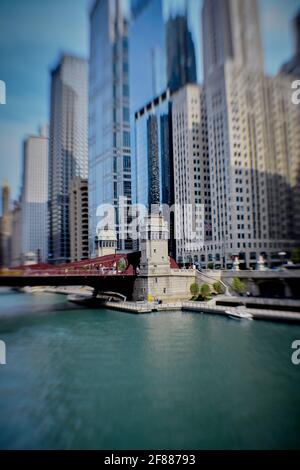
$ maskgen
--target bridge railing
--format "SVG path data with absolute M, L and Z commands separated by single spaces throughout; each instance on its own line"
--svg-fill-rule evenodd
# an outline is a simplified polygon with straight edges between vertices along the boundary
M 107 269 L 94 270 L 74 269 L 70 270 L 66 269 L 52 269 L 47 271 L 46 270 L 38 271 L 33 270 L 13 271 L 9 271 L 0 274 L 1 275 L 15 277 L 36 277 L 63 276 L 61 277 L 70 276 L 97 276 L 101 277 L 110 276 L 131 276 L 135 274 L 133 270 L 122 271 Z

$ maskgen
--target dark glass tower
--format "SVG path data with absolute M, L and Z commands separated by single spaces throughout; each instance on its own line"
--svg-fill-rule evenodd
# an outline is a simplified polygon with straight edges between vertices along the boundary
M 165 91 L 167 86 L 165 53 L 166 49 L 165 39 L 165 23 L 163 17 L 162 0 L 135 0 L 132 4 L 131 19 L 129 32 L 130 48 L 129 56 L 130 58 L 130 73 L 129 71 L 131 93 L 130 100 L 132 116 L 147 103 Z
M 167 67 L 167 80 L 168 86 L 171 92 L 174 92 L 189 83 L 196 83 L 197 81 L 196 61 L 195 56 L 195 50 L 191 32 L 189 31 L 187 17 L 185 16 L 177 16 L 174 18 L 170 18 L 166 25 Z
M 159 167 L 158 137 L 158 120 L 156 115 L 150 115 L 147 120 L 147 150 L 149 183 L 148 192 L 148 203 L 149 207 L 155 204 L 159 204 L 160 200 Z
M 131 105 L 133 144 L 133 201 L 138 204 L 143 204 L 151 211 L 151 206 L 164 205 L 172 206 L 174 202 L 173 171 L 172 126 L 172 94 L 188 83 L 195 83 L 197 79 L 194 43 L 188 27 L 187 13 L 170 18 L 166 21 L 164 17 L 162 0 L 134 0 L 131 5 L 131 20 L 129 37 L 130 43 L 130 71 Z M 173 228 L 171 220 L 169 229 L 172 235 Z M 170 243 L 169 250 L 174 251 Z
M 282 73 L 290 75 L 300 76 L 300 10 L 299 10 L 293 21 L 294 32 L 295 50 L 294 56 L 286 63 L 282 66 L 281 71 Z
M 156 211 L 158 205 L 168 205 L 170 208 L 174 203 L 173 168 L 172 125 L 171 97 L 169 91 L 156 98 L 138 111 L 135 115 L 135 145 L 137 158 L 135 162 L 136 166 L 135 176 L 136 198 L 136 202 L 147 207 L 149 211 Z M 174 254 L 174 248 L 172 239 L 173 227 L 173 217 L 171 213 L 169 230 L 171 234 L 169 248 L 170 252 Z
M 173 204 L 173 180 L 172 165 L 173 161 L 172 144 L 172 135 L 170 96 L 169 92 L 161 95 L 157 98 L 149 103 L 138 111 L 135 116 L 136 139 L 135 144 L 137 156 L 135 182 L 137 190 L 136 199 L 139 204 L 143 204 L 150 209 L 152 204 Z

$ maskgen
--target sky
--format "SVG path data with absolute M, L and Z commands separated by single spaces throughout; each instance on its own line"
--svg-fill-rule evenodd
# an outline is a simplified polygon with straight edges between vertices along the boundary
M 74 53 L 80 56 L 88 57 L 88 11 L 91 0 L 1 0 L 0 9 L 0 80 L 5 80 L 7 92 L 5 105 L 0 105 L 0 183 L 7 180 L 11 186 L 13 198 L 17 198 L 20 190 L 22 167 L 22 149 L 24 138 L 28 135 L 37 133 L 39 126 L 49 121 L 50 81 L 50 71 L 56 64 L 61 53 L 66 52 Z M 276 73 L 281 65 L 293 55 L 293 36 L 291 26 L 291 20 L 300 6 L 300 0 L 259 0 L 266 73 L 272 75 Z M 196 46 L 199 79 L 201 80 L 202 75 L 201 37 L 200 30 L 200 16 L 202 0 L 165 0 L 165 14 L 183 9 L 186 1 L 192 4 L 190 22 Z

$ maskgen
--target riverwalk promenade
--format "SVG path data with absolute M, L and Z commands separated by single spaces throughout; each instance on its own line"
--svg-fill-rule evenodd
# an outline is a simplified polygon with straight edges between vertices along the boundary
M 197 312 L 205 314 L 212 314 L 216 315 L 231 316 L 228 312 L 237 311 L 236 307 L 221 306 L 210 304 L 209 302 L 193 301 L 189 301 L 166 303 L 161 304 L 150 302 L 115 302 L 109 301 L 105 303 L 105 307 L 111 309 L 119 310 L 130 313 L 139 314 L 144 314 L 153 312 L 176 311 L 180 310 L 184 311 Z M 253 319 L 290 322 L 300 323 L 300 312 L 281 311 L 253 308 L 245 308 L 245 310 L 251 314 Z
M 161 303 L 145 301 L 116 301 L 110 300 L 104 301 L 99 308 L 103 307 L 128 313 L 135 314 L 145 314 L 155 312 L 180 311 L 200 312 L 198 313 L 217 315 L 230 316 L 230 312 L 238 311 L 238 306 L 244 305 L 245 311 L 252 315 L 253 319 L 258 320 L 266 320 L 284 322 L 300 323 L 300 301 L 288 299 L 275 299 L 253 298 L 239 297 L 220 295 L 209 301 L 187 301 L 165 302 Z M 74 288 L 74 286 L 66 286 L 64 287 L 49 287 L 44 289 L 45 293 L 61 294 L 68 295 L 77 294 L 89 297 L 91 296 L 91 289 L 86 287 Z M 225 305 L 218 305 L 221 303 Z

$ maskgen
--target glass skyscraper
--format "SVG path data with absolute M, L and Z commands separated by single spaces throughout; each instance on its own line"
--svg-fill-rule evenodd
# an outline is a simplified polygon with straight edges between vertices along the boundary
M 136 0 L 132 2 L 130 33 L 130 62 L 131 112 L 134 118 L 132 122 L 133 182 L 133 199 L 135 203 L 145 205 L 150 212 L 152 205 L 164 204 L 172 206 L 174 202 L 172 128 L 172 104 L 171 95 L 187 83 L 196 83 L 196 70 L 195 53 L 193 39 L 188 27 L 187 13 L 168 18 L 164 17 L 163 0 Z M 170 230 L 172 239 L 173 223 L 170 219 Z M 169 247 L 171 252 L 175 250 L 171 242 Z
M 197 83 L 196 63 L 194 41 L 188 23 L 188 3 L 185 12 L 165 19 L 162 0 L 133 0 L 132 3 L 129 35 L 130 43 L 130 65 L 131 107 L 133 114 L 169 88 L 172 93 L 189 83 Z
M 172 150 L 171 116 L 170 93 L 166 92 L 161 95 L 157 98 L 138 111 L 135 115 L 136 143 L 135 144 L 137 157 L 136 166 L 136 175 L 137 202 L 146 206 L 150 209 L 151 205 L 160 204 L 165 204 L 172 205 L 173 199 Z
M 75 176 L 87 178 L 87 83 L 88 69 L 86 60 L 68 55 L 64 55 L 56 68 L 52 71 L 51 82 L 50 138 L 49 153 L 49 260 L 55 262 L 66 262 L 70 260 L 69 200 L 70 183 Z
M 5 183 L 2 187 L 2 197 L 1 199 L 2 203 L 2 207 L 0 221 L 0 267 L 9 267 L 11 260 L 11 247 L 12 225 L 11 215 L 10 194 L 10 189 L 9 184 Z
M 197 82 L 197 76 L 195 52 L 194 44 L 191 32 L 189 30 L 187 16 L 178 15 L 169 19 L 166 25 L 167 66 L 167 80 L 168 86 L 171 92 L 175 92 L 187 84 L 193 84 Z
M 293 25 L 295 42 L 295 49 L 293 57 L 281 67 L 281 71 L 283 74 L 292 75 L 299 77 L 300 75 L 300 9 L 299 9 L 293 21 Z
M 148 211 L 155 212 L 158 206 L 165 205 L 172 206 L 174 202 L 173 173 L 172 121 L 172 112 L 171 107 L 170 92 L 168 91 L 148 103 L 135 114 L 135 129 L 136 169 L 135 174 L 136 202 L 147 207 Z M 172 237 L 174 228 L 173 217 L 171 213 L 169 229 L 171 234 L 169 248 L 170 252 L 173 254 L 175 249 Z
M 48 190 L 48 150 L 49 144 L 48 137 L 41 135 L 39 136 L 31 136 L 27 138 L 24 144 L 23 177 L 21 205 L 22 203 L 22 252 L 25 260 L 29 253 L 34 255 L 36 262 L 46 262 L 48 257 L 47 220 Z
M 130 76 L 131 94 L 130 101 L 132 113 L 135 113 L 149 102 L 164 92 L 167 87 L 166 62 L 166 37 L 165 24 L 163 14 L 162 0 L 136 0 L 132 2 L 130 28 L 129 32 L 130 46 Z
M 187 83 L 195 83 L 197 79 L 194 44 L 191 33 L 188 27 L 187 14 L 168 18 L 164 18 L 162 0 L 135 0 L 132 5 L 130 32 L 130 59 L 131 111 L 135 117 L 132 127 L 133 141 L 132 151 L 134 155 L 133 164 L 133 173 L 134 201 L 140 204 L 145 204 L 149 209 L 152 203 L 172 204 L 174 200 L 172 178 L 172 164 L 173 158 L 171 128 L 171 95 Z
M 97 215 L 97 208 L 108 203 L 114 207 L 116 228 L 118 239 L 118 249 L 131 249 L 131 240 L 120 238 L 120 233 L 118 204 L 120 196 L 126 196 L 131 205 L 131 146 L 129 97 L 128 23 L 125 17 L 125 3 L 121 0 L 96 0 L 90 12 L 90 62 L 89 85 L 89 174 L 88 178 L 89 186 L 89 239 L 91 256 L 96 254 L 97 225 L 100 221 Z
M 145 173 L 140 174 L 140 169 L 145 163 L 142 157 L 138 161 L 136 145 L 136 134 L 137 132 L 135 115 L 149 103 L 164 92 L 166 91 L 167 85 L 166 66 L 165 53 L 166 49 L 165 38 L 165 24 L 163 16 L 163 11 L 162 0 L 133 0 L 131 4 L 131 17 L 129 34 L 130 46 L 130 82 L 131 94 L 130 99 L 132 134 L 132 152 L 133 156 L 132 167 L 133 181 L 132 179 L 133 202 L 141 204 L 148 200 L 148 181 L 144 189 L 137 186 L 137 182 L 145 181 Z

